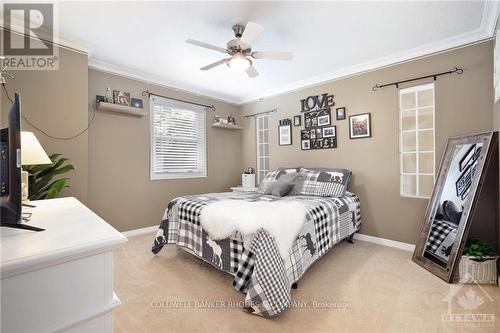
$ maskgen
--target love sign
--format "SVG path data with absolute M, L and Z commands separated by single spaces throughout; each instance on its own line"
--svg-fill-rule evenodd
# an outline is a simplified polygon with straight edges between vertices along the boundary
M 323 95 L 310 96 L 304 99 L 300 100 L 301 108 L 301 112 L 305 112 L 313 110 L 318 110 L 334 106 L 335 104 L 333 100 L 334 99 L 334 95 L 328 95 L 327 93 L 321 94 Z

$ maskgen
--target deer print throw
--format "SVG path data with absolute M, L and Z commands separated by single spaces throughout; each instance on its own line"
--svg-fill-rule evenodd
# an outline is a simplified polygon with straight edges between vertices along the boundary
M 285 258 L 303 225 L 306 219 L 306 208 L 304 204 L 298 201 L 288 201 L 284 202 L 274 201 L 270 202 L 262 201 L 251 202 L 240 200 L 223 200 L 206 205 L 201 211 L 200 216 L 200 222 L 202 227 L 210 236 L 214 240 L 219 240 L 228 237 L 237 231 L 241 233 L 244 239 L 251 240 L 257 231 L 262 228 L 268 232 L 275 240 L 279 251 L 282 257 Z

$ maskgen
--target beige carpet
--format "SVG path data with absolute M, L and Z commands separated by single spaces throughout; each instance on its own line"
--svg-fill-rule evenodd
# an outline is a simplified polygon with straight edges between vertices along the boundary
M 114 271 L 115 290 L 123 303 L 115 312 L 115 332 L 274 332 L 278 331 L 305 332 L 440 332 L 456 331 L 500 332 L 500 289 L 495 286 L 484 286 L 458 285 L 459 289 L 450 300 L 450 313 L 457 314 L 472 313 L 477 315 L 467 322 L 453 323 L 443 321 L 442 316 L 448 313 L 448 303 L 445 299 L 450 291 L 450 286 L 411 261 L 411 253 L 391 248 L 360 241 L 351 244 L 344 242 L 338 245 L 308 271 L 299 283 L 299 289 L 292 291 L 292 297 L 297 307 L 290 309 L 277 318 L 267 319 L 248 314 L 237 308 L 238 304 L 245 297 L 231 287 L 232 277 L 221 272 L 172 245 L 167 246 L 156 256 L 149 251 L 154 234 L 130 237 L 129 242 L 115 251 Z M 216 308 L 207 308 L 210 304 Z

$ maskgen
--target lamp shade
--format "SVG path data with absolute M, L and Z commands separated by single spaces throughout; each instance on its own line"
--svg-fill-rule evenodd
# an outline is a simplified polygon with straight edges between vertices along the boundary
M 52 163 L 50 159 L 35 136 L 32 132 L 21 131 L 21 165 L 27 165 L 50 164 Z

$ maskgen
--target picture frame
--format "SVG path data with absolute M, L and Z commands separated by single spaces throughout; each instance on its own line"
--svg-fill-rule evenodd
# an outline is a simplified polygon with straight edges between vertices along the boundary
M 472 146 L 469 150 L 464 156 L 461 160 L 459 164 L 459 171 L 463 171 L 464 170 L 476 160 L 480 153 L 480 147 L 479 149 L 474 146 Z
M 302 140 L 301 145 L 301 149 L 304 150 L 310 150 L 310 140 Z
M 318 116 L 317 119 L 317 126 L 327 126 L 331 124 L 330 115 L 324 115 L 322 116 Z
M 143 102 L 142 99 L 131 98 L 131 106 L 137 108 L 141 108 L 142 110 L 143 106 Z
M 360 114 L 349 116 L 349 135 L 350 139 L 368 138 L 371 137 L 371 113 L 364 113 Z
M 131 93 L 120 90 L 114 90 L 113 93 L 113 100 L 115 104 L 130 106 L 131 104 L 131 99 L 130 94 Z
M 336 126 L 329 126 L 331 127 L 326 127 L 322 128 L 322 138 L 336 137 Z
M 297 115 L 293 117 L 294 125 L 295 127 L 300 126 L 301 126 L 302 122 L 301 124 L 302 115 Z
M 340 108 L 336 108 L 336 119 L 337 121 L 341 120 L 345 120 L 346 118 L 346 108 L 344 107 L 338 107 Z
M 330 125 L 331 121 L 331 112 L 330 108 L 326 108 L 316 111 L 312 111 L 304 113 L 305 130 L 306 129 L 308 129 L 320 126 L 324 126 L 328 122 L 327 126 L 328 125 Z M 319 124 L 318 119 L 320 119 L 320 117 L 323 124 Z
M 309 140 L 310 138 L 310 131 L 308 130 L 301 130 L 301 140 Z
M 279 143 L 278 141 L 279 146 L 293 145 L 292 144 L 292 128 L 291 124 L 283 124 L 278 126 L 278 137 Z

